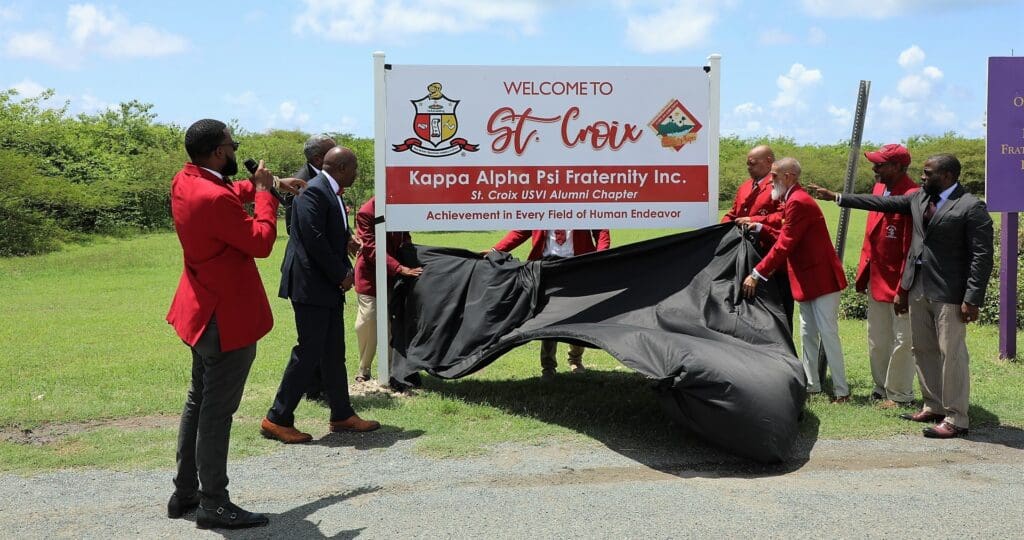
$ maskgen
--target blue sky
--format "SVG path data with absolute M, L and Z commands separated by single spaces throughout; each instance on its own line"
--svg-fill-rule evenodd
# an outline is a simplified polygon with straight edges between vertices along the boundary
M 1024 0 L 795 0 L 762 3 L 749 0 L 604 1 L 466 0 L 315 0 L 264 2 L 197 2 L 0 0 L 0 88 L 13 88 L 28 96 L 53 87 L 57 103 L 69 102 L 71 112 L 94 112 L 132 98 L 154 104 L 158 120 L 186 126 L 202 116 L 236 120 L 252 132 L 275 128 L 346 132 L 372 137 L 373 124 L 372 51 L 383 50 L 394 64 L 702 66 L 711 52 L 723 54 L 722 133 L 745 136 L 782 135 L 803 143 L 832 143 L 850 136 L 859 80 L 872 80 L 865 139 L 879 143 L 905 140 L 909 135 L 954 132 L 973 137 L 983 137 L 988 56 L 1024 55 Z

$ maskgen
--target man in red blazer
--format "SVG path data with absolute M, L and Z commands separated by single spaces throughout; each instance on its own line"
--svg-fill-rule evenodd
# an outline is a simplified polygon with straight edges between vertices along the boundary
M 913 380 L 915 368 L 911 348 L 911 327 L 909 315 L 905 313 L 897 315 L 893 307 L 899 290 L 905 261 L 910 248 L 913 231 L 912 216 L 869 211 L 863 245 L 855 285 L 858 292 L 868 292 L 867 330 L 870 362 L 874 386 L 872 398 L 885 400 L 880 405 L 885 408 L 914 406 Z M 876 183 L 871 194 L 882 197 L 910 194 L 919 190 L 918 186 L 906 173 L 912 157 L 904 145 L 888 144 L 873 152 L 865 152 L 865 157 L 872 162 Z
M 737 221 L 741 223 L 766 223 L 770 228 L 759 231 L 759 245 L 765 253 L 775 241 L 771 234 L 782 228 L 782 202 L 771 198 L 772 188 L 771 169 L 775 159 L 774 153 L 768 145 L 759 145 L 750 150 L 747 156 L 747 167 L 750 177 L 739 186 L 732 208 L 722 218 L 721 223 Z
M 355 329 L 359 353 L 359 372 L 355 379 L 359 383 L 371 379 L 371 365 L 376 352 L 377 344 L 376 259 L 375 224 L 375 196 L 369 199 L 359 210 L 356 215 L 356 236 L 361 244 L 355 264 L 355 287 L 358 305 Z M 386 234 L 386 268 L 389 286 L 395 276 L 415 277 L 420 275 L 423 271 L 421 267 L 411 268 L 401 265 L 395 257 L 400 247 L 412 242 L 410 232 L 391 231 Z
M 732 208 L 722 218 L 721 223 L 733 222 L 757 233 L 757 244 L 761 254 L 766 253 L 776 241 L 775 236 L 782 227 L 782 202 L 772 198 L 772 182 L 771 169 L 775 159 L 774 151 L 768 145 L 758 145 L 747 153 L 746 164 L 750 177 L 739 186 Z M 792 328 L 794 307 L 792 294 L 790 290 L 788 277 L 784 269 L 776 274 L 776 280 L 790 327 Z
M 533 261 L 548 258 L 565 258 L 608 249 L 610 245 L 610 232 L 606 229 L 600 230 L 512 230 L 491 249 L 508 253 L 523 243 L 529 237 L 532 241 L 532 247 L 527 259 Z M 557 342 L 553 340 L 542 340 L 540 358 L 542 370 L 542 377 L 548 379 L 554 376 L 556 367 Z M 582 361 L 584 346 L 569 344 L 568 362 L 572 373 L 577 373 L 585 371 Z
M 822 212 L 812 197 L 804 191 L 799 182 L 801 166 L 794 158 L 782 158 L 773 165 L 773 198 L 783 201 L 783 223 L 776 242 L 743 283 L 745 297 L 754 298 L 758 282 L 767 279 L 785 265 L 788 270 L 793 297 L 800 305 L 800 335 L 802 343 L 802 360 L 808 382 L 807 393 L 821 393 L 818 366 L 819 339 L 824 346 L 838 404 L 848 402 L 850 393 L 845 376 L 844 360 L 838 332 L 838 311 L 840 292 L 847 284 L 843 270 L 830 238 Z
M 175 490 L 168 503 L 168 517 L 178 518 L 198 506 L 196 524 L 201 528 L 237 528 L 267 525 L 267 516 L 242 510 L 228 499 L 226 465 L 232 416 L 239 406 L 244 384 L 256 354 L 256 342 L 273 327 L 272 314 L 254 258 L 264 258 L 270 254 L 276 238 L 276 213 L 279 203 L 269 191 L 277 182 L 261 161 L 251 181 L 230 182 L 229 177 L 239 172 L 235 155 L 238 145 L 225 123 L 205 118 L 194 123 L 185 134 L 185 146 L 191 161 L 173 178 L 171 189 L 171 212 L 183 253 L 184 269 L 166 319 L 192 352 L 191 382 L 180 423 Z M 296 179 L 284 179 L 279 184 L 295 194 L 304 183 Z M 249 215 L 242 205 L 255 201 L 254 217 Z

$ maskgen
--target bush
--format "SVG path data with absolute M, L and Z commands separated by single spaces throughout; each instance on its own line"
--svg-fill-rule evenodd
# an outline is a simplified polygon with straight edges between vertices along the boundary
M 855 289 L 856 267 L 845 267 L 845 272 L 848 283 L 848 287 L 841 292 L 839 311 L 840 317 L 844 319 L 853 319 L 862 320 L 867 318 L 867 307 L 868 303 L 867 294 L 858 293 Z
M 983 324 L 996 324 L 1000 323 L 999 312 L 1000 291 L 999 286 L 999 270 L 1001 257 L 1000 238 L 996 233 L 994 245 L 994 262 L 992 274 L 990 278 L 983 305 L 980 307 L 979 322 Z M 1016 328 L 1024 330 L 1024 272 L 1021 271 L 1024 264 L 1024 252 L 1019 249 L 1017 265 L 1017 287 Z M 1020 241 L 1023 237 L 1018 237 L 1018 244 L 1020 247 Z

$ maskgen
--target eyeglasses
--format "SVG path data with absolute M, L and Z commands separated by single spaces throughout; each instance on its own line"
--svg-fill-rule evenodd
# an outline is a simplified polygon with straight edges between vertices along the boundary
M 218 145 L 218 147 L 223 146 L 231 146 L 235 152 L 236 151 L 237 151 L 239 147 L 240 143 L 236 141 L 233 141 L 229 142 Z

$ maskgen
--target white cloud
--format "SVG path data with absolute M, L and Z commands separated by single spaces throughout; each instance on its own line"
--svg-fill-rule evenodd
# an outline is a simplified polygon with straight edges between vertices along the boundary
M 778 28 L 773 28 L 760 31 L 758 38 L 759 43 L 766 45 L 778 45 L 791 44 L 797 41 L 793 35 L 789 34 Z
M 16 33 L 9 38 L 5 46 L 5 54 L 10 57 L 37 60 L 60 65 L 66 63 L 66 57 L 59 49 L 57 45 L 49 34 L 44 32 L 30 32 L 26 33 Z
M 17 91 L 20 98 L 33 98 L 38 96 L 43 93 L 47 88 L 31 80 L 27 78 L 9 87 Z
M 910 68 L 923 62 L 926 56 L 923 50 L 919 46 L 915 44 L 900 53 L 898 62 L 901 67 L 906 68 Z
M 837 107 L 833 105 L 829 105 L 827 109 L 828 114 L 831 116 L 835 124 L 841 126 L 852 126 L 852 114 L 849 109 Z
M 756 116 L 763 113 L 762 107 L 752 102 L 746 102 L 736 106 L 733 110 L 734 115 L 747 117 Z
M 810 28 L 808 32 L 808 43 L 811 45 L 824 45 L 827 41 L 827 35 L 824 30 L 819 27 L 814 26 Z
M 850 18 L 883 19 L 906 15 L 912 13 L 940 10 L 947 10 L 970 9 L 985 5 L 994 5 L 1010 3 L 1014 0 L 874 0 L 869 3 L 850 2 L 849 0 L 801 0 L 804 11 L 813 16 L 828 18 Z
M 537 29 L 537 21 L 544 4 L 538 0 L 507 0 L 500 2 L 480 2 L 455 0 L 304 0 L 305 8 L 294 20 L 293 31 L 300 34 L 310 33 L 335 41 L 362 43 L 380 39 L 396 41 L 426 33 L 447 34 L 504 31 L 527 35 L 534 34 Z
M 943 77 L 943 72 L 938 68 L 934 66 L 927 66 L 922 72 L 923 75 L 928 78 L 935 81 L 940 81 Z
M 912 100 L 922 100 L 927 98 L 932 92 L 932 85 L 930 81 L 924 77 L 916 74 L 911 74 L 902 78 L 897 85 L 897 91 L 901 97 Z
M 259 105 L 259 99 L 253 90 L 247 90 L 238 95 L 228 94 L 224 94 L 224 101 L 232 105 L 240 107 L 253 107 Z
M 66 16 L 67 33 L 61 43 L 48 32 L 39 31 L 14 34 L 6 41 L 5 52 L 9 57 L 33 59 L 64 67 L 75 66 L 91 53 L 96 53 L 109 58 L 155 57 L 179 53 L 188 49 L 188 43 L 186 39 L 178 35 L 160 30 L 146 24 L 134 24 L 114 10 L 105 10 L 93 4 L 72 4 L 68 9 Z
M 809 88 L 821 84 L 823 77 L 821 71 L 817 69 L 808 69 L 801 64 L 797 63 L 792 65 L 788 73 L 777 78 L 777 85 L 780 91 L 771 105 L 776 108 L 793 107 L 800 107 L 804 106 L 803 96 Z
M 712 26 L 718 18 L 717 13 L 710 3 L 693 0 L 679 0 L 668 5 L 659 2 L 659 9 L 653 13 L 641 15 L 631 11 L 627 16 L 626 41 L 631 48 L 643 53 L 654 53 L 667 52 L 700 45 L 706 41 Z M 622 6 L 631 9 L 633 4 L 629 3 Z
M 90 94 L 86 93 L 76 100 L 72 100 L 73 108 L 79 112 L 87 114 L 93 114 L 114 108 L 114 105 Z

